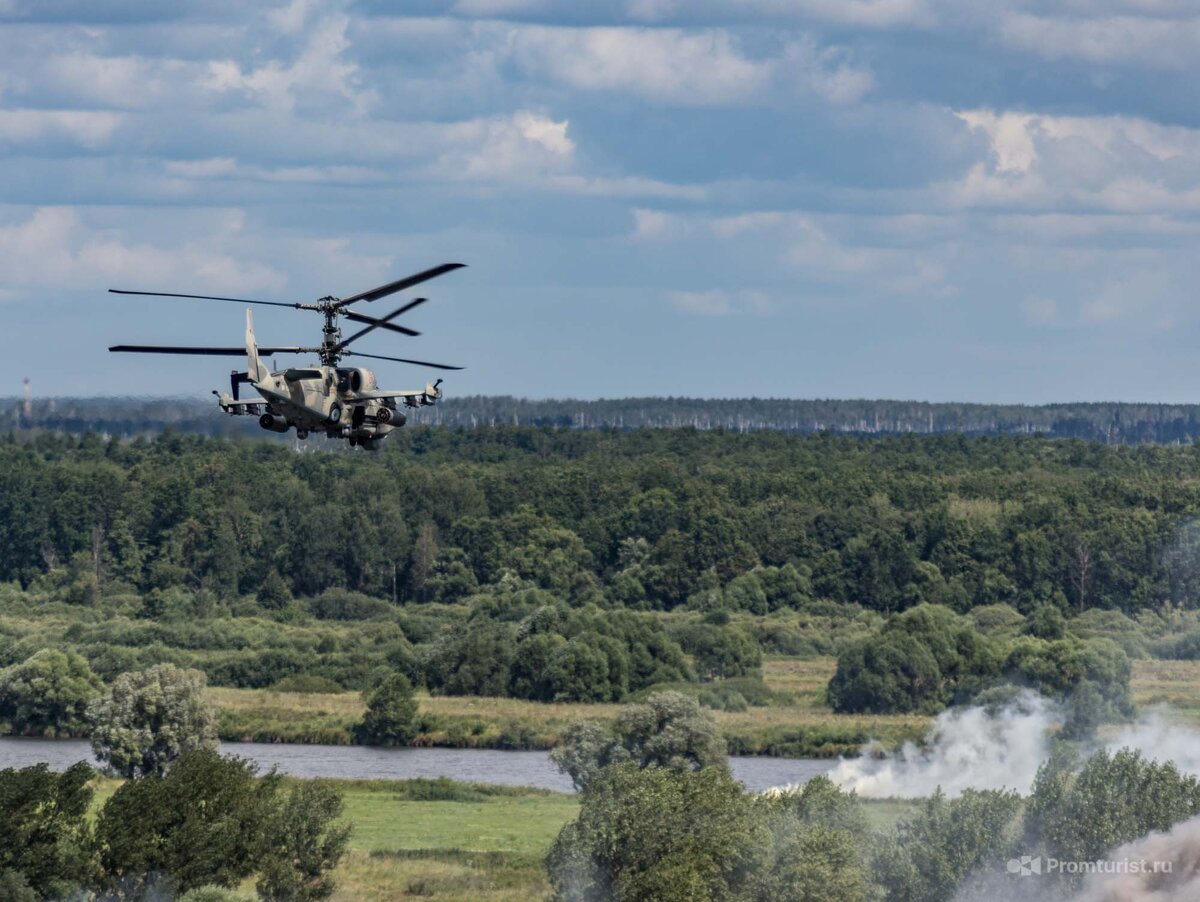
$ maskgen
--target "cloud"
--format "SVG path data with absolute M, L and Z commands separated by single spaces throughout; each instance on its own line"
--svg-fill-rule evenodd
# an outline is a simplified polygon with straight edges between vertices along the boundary
M 122 122 L 122 116 L 112 112 L 81 110 L 55 110 L 13 109 L 0 111 L 0 144 L 24 145 L 47 141 L 65 141 L 85 148 L 94 149 L 108 143 Z
M 676 311 L 687 314 L 703 316 L 762 315 L 771 312 L 771 305 L 766 295 L 758 291 L 745 290 L 734 292 L 716 290 L 698 291 L 672 291 L 668 296 L 670 304 Z
M 1126 16 L 1110 16 L 1089 18 L 1059 17 L 1018 13 L 1004 18 L 1000 27 L 1000 37 L 1007 45 L 1051 60 L 1072 59 L 1092 63 L 1148 66 L 1154 68 L 1192 68 L 1200 51 L 1200 18 L 1178 19 Z
M 374 93 L 364 85 L 358 65 L 344 56 L 350 45 L 347 34 L 350 19 L 343 15 L 331 15 L 317 21 L 305 33 L 305 42 L 289 65 L 275 59 L 259 66 L 244 68 L 232 58 L 209 61 L 206 86 L 216 92 L 241 94 L 268 108 L 292 111 L 298 108 L 310 108 L 333 99 L 347 102 L 354 113 L 363 114 L 374 100 Z M 300 27 L 304 20 L 299 13 L 292 14 L 290 6 L 282 21 L 282 28 Z
M 170 245 L 131 240 L 119 230 L 90 227 L 75 208 L 45 207 L 33 211 L 26 220 L 0 227 L 0 267 L 5 273 L 6 283 L 13 288 L 97 288 L 107 282 L 124 281 L 136 284 L 163 284 L 178 279 L 207 286 L 212 290 L 281 291 L 286 281 L 280 273 L 255 261 L 244 259 L 223 247 L 228 244 L 236 246 L 245 218 L 236 210 L 222 217 L 219 228 L 207 239 Z
M 1123 116 L 1062 116 L 979 109 L 956 113 L 971 130 L 987 137 L 989 159 L 977 163 L 959 180 L 945 186 L 944 200 L 953 206 L 1013 206 L 1044 209 L 1081 207 L 1127 212 L 1200 209 L 1200 129 L 1163 125 L 1142 118 Z
M 836 104 L 859 100 L 873 85 L 869 72 L 850 63 L 843 52 L 833 48 L 819 49 L 810 38 L 796 38 L 774 56 L 750 57 L 733 34 L 721 29 L 692 30 L 597 27 L 577 28 L 518 26 L 508 32 L 508 45 L 512 60 L 527 72 L 545 76 L 579 90 L 628 92 L 654 101 L 685 106 L 725 105 L 741 101 L 767 103 L 779 90 L 785 94 L 806 90 Z

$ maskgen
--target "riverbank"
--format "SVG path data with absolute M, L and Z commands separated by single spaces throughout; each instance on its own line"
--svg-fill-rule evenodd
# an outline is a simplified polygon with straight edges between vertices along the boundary
M 764 662 L 764 682 L 781 697 L 777 703 L 736 712 L 713 712 L 732 754 L 783 757 L 828 758 L 857 754 L 865 743 L 874 739 L 889 747 L 924 736 L 930 718 L 916 715 L 840 715 L 832 713 L 824 702 L 824 690 L 836 664 L 832 658 L 805 659 L 773 658 Z M 545 750 L 555 746 L 563 729 L 577 720 L 612 720 L 620 709 L 620 705 L 543 703 L 504 698 L 464 696 L 423 696 L 419 698 L 423 726 L 413 745 L 455 748 L 522 750 Z M 358 693 L 300 693 L 221 688 L 211 688 L 208 695 L 220 712 L 219 730 L 222 740 L 351 745 L 353 726 L 362 715 L 363 703 Z

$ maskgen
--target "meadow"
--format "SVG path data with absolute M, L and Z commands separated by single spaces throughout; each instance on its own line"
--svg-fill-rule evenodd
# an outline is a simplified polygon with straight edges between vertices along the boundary
M 824 689 L 836 665 L 833 658 L 812 659 L 770 658 L 763 663 L 763 682 L 775 693 L 773 703 L 740 711 L 713 711 L 732 754 L 798 757 L 832 757 L 855 754 L 867 741 L 876 740 L 888 746 L 922 737 L 930 719 L 912 714 L 886 715 L 833 714 L 824 701 Z M 583 719 L 606 721 L 615 717 L 621 706 L 613 704 L 543 703 L 500 697 L 422 695 L 418 697 L 426 728 L 414 744 L 457 747 L 542 749 L 554 747 L 561 731 L 572 722 Z M 349 744 L 353 725 L 362 715 L 363 703 L 359 693 L 301 693 L 215 687 L 208 689 L 209 698 L 220 711 L 220 734 L 224 740 Z

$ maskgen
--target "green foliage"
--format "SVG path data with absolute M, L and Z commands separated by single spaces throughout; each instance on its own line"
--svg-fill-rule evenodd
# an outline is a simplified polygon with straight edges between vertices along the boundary
M 60 774 L 53 774 L 44 763 L 26 769 L 0 769 L 0 898 L 17 900 L 58 897 L 91 882 L 95 874 L 95 865 L 91 849 L 91 834 L 86 818 L 93 794 L 89 784 L 94 771 L 81 761 Z
M 1074 862 L 1098 859 L 1108 850 L 1154 831 L 1166 832 L 1175 824 L 1200 813 L 1200 780 L 1180 773 L 1172 762 L 1160 763 L 1143 759 L 1138 751 L 1123 749 L 1114 753 L 1099 751 L 1080 766 L 1070 756 L 1059 755 L 1040 767 L 1025 812 L 1025 829 L 1032 842 L 1038 842 L 1053 857 Z
M 562 829 L 547 858 L 547 867 L 558 898 L 566 900 L 738 900 L 764 902 L 785 899 L 801 902 L 857 902 L 869 895 L 869 887 L 859 847 L 866 825 L 857 800 L 822 777 L 810 782 L 801 792 L 772 799 L 749 797 L 724 769 L 681 770 L 642 768 L 629 761 L 603 770 L 584 791 L 579 818 Z
M 657 768 L 643 769 L 627 763 L 604 769 L 585 790 L 579 819 L 563 828 L 546 859 L 550 878 L 559 899 L 575 902 L 604 902 L 616 898 L 633 902 L 704 902 L 736 898 L 738 880 L 751 864 L 756 846 L 763 837 L 752 816 L 752 809 L 741 788 L 723 769 L 711 768 L 695 772 Z
M 127 891 L 165 877 L 173 891 L 180 892 L 211 884 L 231 888 L 256 870 L 263 854 L 263 841 L 268 836 L 280 779 L 272 775 L 256 780 L 256 765 L 238 758 L 224 758 L 210 749 L 196 749 L 182 754 L 165 776 L 126 781 L 106 803 L 97 819 L 96 832 L 103 867 L 111 882 Z M 272 843 L 286 841 L 272 835 Z
M 318 694 L 334 694 L 344 692 L 344 687 L 329 678 L 321 676 L 301 674 L 285 677 L 270 687 L 273 691 L 280 692 Z
M 641 768 L 656 767 L 679 771 L 695 770 L 711 767 L 726 768 L 726 750 L 712 716 L 702 709 L 694 698 L 677 692 L 659 692 L 650 695 L 645 703 L 625 706 L 610 729 L 591 722 L 575 722 L 565 731 L 559 744 L 551 753 L 551 758 L 571 779 L 578 789 L 586 789 L 601 770 L 613 764 L 632 762 Z
M 357 738 L 364 743 L 384 746 L 409 744 L 418 732 L 418 704 L 414 696 L 413 688 L 407 677 L 400 673 L 393 673 L 386 677 L 377 688 L 364 694 L 366 709 L 362 720 L 356 729 Z
M 905 712 L 936 713 L 953 701 L 969 699 L 989 687 L 1014 681 L 1066 702 L 1069 716 L 1066 726 L 1068 736 L 1083 737 L 1098 723 L 1131 716 L 1133 708 L 1129 693 L 1131 665 L 1122 648 L 1106 638 L 1081 640 L 1072 636 L 1050 641 L 1026 634 L 1007 641 L 982 635 L 969 622 L 944 608 L 924 604 L 888 620 L 876 635 L 848 644 L 839 655 L 837 669 L 827 688 L 827 699 L 836 712 Z M 1055 615 L 1041 614 L 1042 620 Z
M 341 793 L 326 782 L 302 782 L 293 786 L 277 805 L 267 828 L 269 839 L 259 864 L 260 873 L 256 886 L 260 898 L 273 902 L 305 902 L 329 898 L 336 887 L 332 874 L 345 852 L 350 834 L 350 827 L 334 825 L 343 813 L 344 805 Z
M 74 652 L 43 648 L 22 663 L 0 671 L 0 720 L 8 722 L 11 732 L 30 735 L 84 735 L 87 730 L 87 706 L 101 691 L 103 683 L 92 671 L 85 659 Z
M 115 679 L 105 694 L 90 705 L 88 713 L 92 724 L 92 747 L 98 759 L 106 763 L 113 772 L 125 777 L 163 774 L 175 759 L 189 750 L 216 747 L 216 717 L 204 700 L 205 677 L 202 673 L 165 664 L 143 671 L 123 674 Z
M 890 902 L 951 902 L 964 879 L 977 870 L 1011 856 L 1017 834 L 1016 819 L 1021 807 L 1021 799 L 1013 792 L 967 790 L 957 799 L 949 800 L 939 791 L 922 802 L 914 813 L 901 820 L 894 834 L 884 840 L 874 857 L 872 871 L 874 878 L 884 889 L 884 898 Z
M 762 654 L 758 644 L 745 630 L 737 626 L 721 626 L 703 624 L 689 632 L 686 650 L 693 653 L 697 675 L 707 681 L 743 676 L 758 672 L 761 666 Z

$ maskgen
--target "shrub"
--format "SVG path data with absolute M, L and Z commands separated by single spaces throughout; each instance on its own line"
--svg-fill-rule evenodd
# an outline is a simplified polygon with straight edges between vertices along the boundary
M 695 699 L 677 692 L 660 692 L 650 696 L 644 704 L 630 705 L 622 709 L 611 729 L 591 722 L 577 722 L 565 730 L 560 743 L 551 753 L 551 757 L 561 770 L 570 775 L 577 788 L 584 790 L 600 770 L 612 764 L 631 761 L 642 767 L 659 767 L 675 770 L 695 770 L 713 766 L 726 767 L 726 751 L 711 715 L 702 709 Z
M 340 693 L 344 691 L 343 687 L 338 683 L 326 677 L 314 675 L 294 675 L 283 678 L 270 687 L 273 691 L 284 692 L 318 694 L 329 694 Z
M 407 677 L 400 673 L 392 673 L 375 689 L 365 693 L 366 709 L 363 719 L 355 730 L 358 740 L 368 744 L 391 746 L 409 744 L 417 734 L 418 704 L 415 699 L 412 686 Z
M 231 888 L 255 871 L 263 852 L 263 837 L 268 835 L 280 778 L 272 774 L 257 780 L 255 764 L 236 758 L 224 758 L 211 749 L 195 749 L 182 754 L 166 776 L 127 781 L 105 804 L 97 820 L 96 835 L 105 872 L 128 893 L 136 886 L 147 886 L 160 877 L 165 879 L 171 892 L 182 892 L 209 884 Z
M 60 774 L 52 773 L 45 763 L 26 768 L 0 770 L 0 884 L 0 898 L 17 900 L 61 897 L 92 881 L 95 872 L 91 851 L 91 835 L 86 816 L 93 796 L 89 783 L 93 775 L 93 769 L 81 761 Z
M 350 833 L 349 827 L 334 825 L 344 810 L 343 797 L 330 784 L 323 782 L 300 782 L 288 792 L 271 816 L 268 828 L 269 841 L 259 866 L 260 876 L 255 886 L 261 898 L 270 902 L 306 902 L 328 898 L 336 888 L 332 874 L 345 852 Z
M 1112 754 L 1102 750 L 1089 758 L 1080 768 L 1070 757 L 1058 756 L 1040 767 L 1024 814 L 1027 836 L 1040 841 L 1049 854 L 1062 860 L 1089 861 L 1101 858 L 1106 851 L 1155 831 L 1165 832 L 1178 822 L 1200 813 L 1200 780 L 1181 773 L 1172 762 L 1160 763 L 1143 759 L 1138 751 L 1124 749 Z
M 616 898 L 632 902 L 670 902 L 688 900 L 738 898 L 737 882 L 750 867 L 761 837 L 756 830 L 750 805 L 739 785 L 724 770 L 712 768 L 693 773 L 656 768 L 644 769 L 630 762 L 603 770 L 585 791 L 578 819 L 562 828 L 546 859 L 550 880 L 560 898 L 585 902 L 604 902 Z
M 54 649 L 42 649 L 22 663 L 0 671 L 0 719 L 8 722 L 13 733 L 38 734 L 83 735 L 87 729 L 87 706 L 100 692 L 104 686 L 83 657 L 71 651 L 64 652 Z

